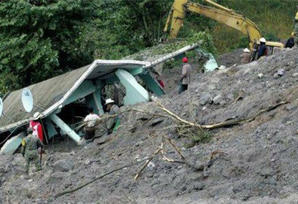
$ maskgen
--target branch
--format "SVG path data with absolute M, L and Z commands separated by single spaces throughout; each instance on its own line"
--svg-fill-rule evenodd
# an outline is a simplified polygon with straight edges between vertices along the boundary
M 160 109 L 168 114 L 171 118 L 188 126 L 195 127 L 201 129 L 213 129 L 218 128 L 231 126 L 240 124 L 243 122 L 248 122 L 252 121 L 257 117 L 262 114 L 266 112 L 268 112 L 280 106 L 288 103 L 288 101 L 282 101 L 265 109 L 260 110 L 260 111 L 253 116 L 249 118 L 233 120 L 226 121 L 218 123 L 206 125 L 202 125 L 192 122 L 183 119 L 174 113 L 169 110 L 165 108 L 166 107 L 159 102 L 160 101 L 154 100 L 154 102 L 158 105 Z
M 67 194 L 72 193 L 79 190 L 92 183 L 98 180 L 115 172 L 122 170 L 122 169 L 134 166 L 148 159 L 144 159 L 140 161 L 133 162 L 129 164 L 124 165 L 118 168 L 111 171 L 105 173 L 88 182 L 85 182 L 87 183 L 81 185 L 76 188 L 69 190 L 64 191 L 55 195 L 54 197 L 57 198 Z
M 148 165 L 152 160 L 153 159 L 155 155 L 159 154 L 159 153 L 162 149 L 162 144 L 153 154 L 145 163 L 135 176 L 134 179 L 135 180 L 137 180 L 140 176 L 142 172 Z

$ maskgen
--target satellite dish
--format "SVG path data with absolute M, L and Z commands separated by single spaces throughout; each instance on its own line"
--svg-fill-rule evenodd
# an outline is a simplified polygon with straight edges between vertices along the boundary
M 24 88 L 22 92 L 22 98 L 21 98 L 23 106 L 26 112 L 30 113 L 32 111 L 33 107 L 33 97 L 31 92 L 28 88 Z
M 3 102 L 1 97 L 0 99 L 0 118 L 2 116 L 3 110 Z

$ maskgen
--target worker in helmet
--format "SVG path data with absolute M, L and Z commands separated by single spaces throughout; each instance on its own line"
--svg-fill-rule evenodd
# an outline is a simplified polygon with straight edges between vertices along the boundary
M 181 82 L 179 89 L 179 94 L 183 92 L 188 89 L 188 86 L 190 82 L 190 76 L 192 68 L 190 64 L 188 63 L 188 59 L 187 57 L 183 57 L 182 61 L 183 63 L 182 70 L 182 74 L 180 78 L 180 84 Z
M 241 64 L 245 64 L 250 62 L 251 54 L 250 50 L 247 48 L 246 48 L 242 51 L 244 52 L 240 55 L 241 63 Z
M 33 116 L 33 120 L 30 121 L 29 126 L 30 127 L 32 128 L 33 132 L 32 134 L 40 139 L 40 140 L 43 144 L 44 142 L 43 128 L 42 126 L 39 120 L 40 120 L 41 116 L 42 116 L 39 112 L 35 112 Z
M 42 144 L 38 138 L 32 134 L 33 132 L 32 128 L 30 126 L 27 130 L 27 137 L 25 137 L 22 141 L 22 148 L 21 152 L 24 157 L 25 157 L 26 163 L 26 174 L 29 174 L 30 164 L 32 161 L 35 165 L 36 169 L 36 171 L 40 171 L 42 169 L 41 167 L 41 163 L 39 160 L 39 154 L 43 153 L 42 152 Z
M 105 103 L 106 107 L 106 111 L 108 112 L 110 116 L 114 116 L 113 117 L 108 119 L 106 123 L 107 131 L 108 129 L 108 134 L 111 134 L 112 132 L 117 130 L 120 124 L 120 120 L 117 114 L 119 113 L 119 108 L 115 103 L 115 101 L 110 98 L 108 98 Z
M 261 39 L 260 37 L 260 44 L 258 48 L 258 54 L 257 59 L 261 59 L 260 58 L 267 55 L 267 52 L 266 39 L 262 37 Z
M 294 39 L 296 46 L 298 43 L 298 13 L 297 11 L 295 18 L 294 33 Z
M 291 48 L 295 45 L 294 40 L 294 36 L 295 36 L 294 32 L 292 32 L 290 37 L 287 41 L 285 45 L 285 48 Z

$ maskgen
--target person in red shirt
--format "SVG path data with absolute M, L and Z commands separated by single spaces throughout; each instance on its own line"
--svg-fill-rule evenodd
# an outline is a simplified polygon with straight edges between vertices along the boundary
M 159 73 L 155 72 L 154 75 L 155 73 L 155 78 L 159 84 L 162 88 L 165 88 L 165 85 L 162 79 L 161 78 Z
M 39 119 L 41 115 L 39 112 L 36 112 L 33 117 L 34 117 L 34 119 L 30 121 L 29 126 L 30 127 L 31 127 L 33 131 L 33 135 L 34 135 L 39 138 L 42 143 L 44 143 L 43 128 L 40 122 L 39 123 Z

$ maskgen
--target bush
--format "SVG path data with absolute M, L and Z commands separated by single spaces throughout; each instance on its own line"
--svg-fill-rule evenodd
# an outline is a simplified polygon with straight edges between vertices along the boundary
M 94 9 L 89 1 L 75 0 L 10 0 L 10 1 L 0 1 L 0 69 L 1 73 L 0 84 L 0 92 L 4 93 L 8 91 L 35 83 L 77 67 L 88 64 L 93 60 L 94 44 L 86 41 L 84 36 L 86 33 L 87 24 L 94 15 Z

